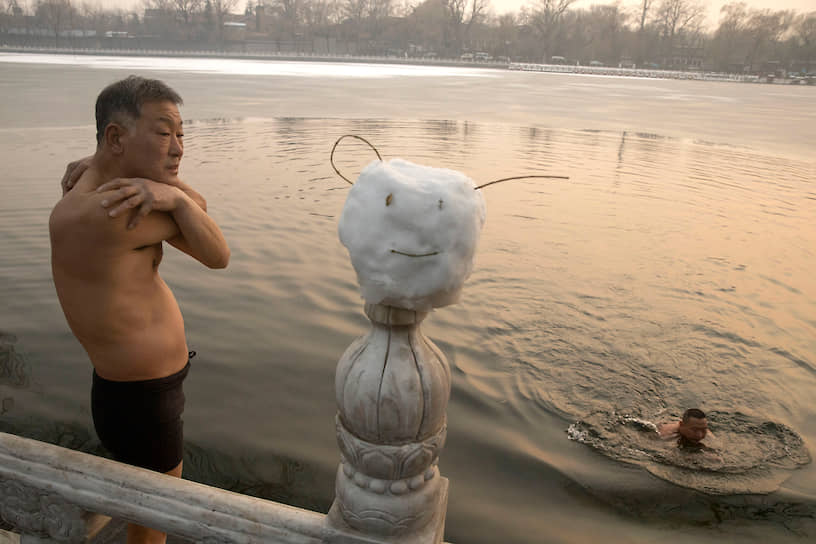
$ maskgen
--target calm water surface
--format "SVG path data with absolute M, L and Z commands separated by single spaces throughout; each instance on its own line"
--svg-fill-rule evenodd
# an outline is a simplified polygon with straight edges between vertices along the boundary
M 439 466 L 451 482 L 446 539 L 461 543 L 801 541 L 816 536 L 816 474 L 809 454 L 816 441 L 816 229 L 815 88 L 587 77 L 482 70 L 344 65 L 0 55 L 0 155 L 5 173 L 0 188 L 0 428 L 89 451 L 98 451 L 89 410 L 90 366 L 62 317 L 50 277 L 47 221 L 66 162 L 94 151 L 93 100 L 103 85 L 133 72 L 165 79 L 185 97 L 186 149 L 182 175 L 205 195 L 233 250 L 229 269 L 212 272 L 169 250 L 161 269 L 183 308 L 190 347 L 200 352 L 186 385 L 187 478 L 326 512 L 331 501 L 338 453 L 334 440 L 334 367 L 346 347 L 367 328 L 353 270 L 335 229 L 348 187 L 331 169 L 328 151 L 341 134 L 356 133 L 373 141 L 383 155 L 464 171 L 479 182 L 530 173 L 568 174 L 570 181 L 518 181 L 485 188 L 489 216 L 462 303 L 433 312 L 422 328 L 449 357 L 454 381 L 449 410 L 449 438 Z M 711 412 L 718 457 L 695 456 L 654 441 L 642 424 L 676 416 L 692 404 Z M 338 167 L 353 176 L 373 158 L 369 149 L 351 141 L 338 148 Z

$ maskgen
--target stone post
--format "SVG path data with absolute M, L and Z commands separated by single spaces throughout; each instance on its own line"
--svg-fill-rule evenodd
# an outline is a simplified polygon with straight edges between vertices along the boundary
M 420 331 L 420 323 L 428 313 L 366 303 L 365 312 L 372 325 L 370 332 L 350 345 L 338 363 L 335 382 L 337 403 L 336 430 L 341 459 L 336 478 L 336 497 L 329 515 L 330 523 L 343 528 L 347 526 L 369 535 L 384 537 L 390 542 L 437 543 L 442 541 L 447 500 L 448 481 L 440 475 L 437 464 L 446 436 L 446 410 L 451 388 L 450 370 L 444 354 Z

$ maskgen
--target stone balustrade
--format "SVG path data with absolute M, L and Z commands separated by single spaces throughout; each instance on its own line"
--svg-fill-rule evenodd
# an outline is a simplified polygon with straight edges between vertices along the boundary
M 338 363 L 335 382 L 338 413 L 336 420 L 337 438 L 341 454 L 336 483 L 336 498 L 329 516 L 342 527 L 350 526 L 365 533 L 387 537 L 410 536 L 418 542 L 432 544 L 441 543 L 447 502 L 448 481 L 440 475 L 437 465 L 439 454 L 444 445 L 447 427 L 446 411 L 451 387 L 450 370 L 444 354 L 420 331 L 420 324 L 428 313 L 367 303 L 364 310 L 372 325 L 369 332 L 351 344 Z
M 222 543 L 377 544 L 392 542 L 421 542 L 412 538 L 391 540 L 374 535 L 369 535 L 331 523 L 326 515 L 243 495 L 119 463 L 111 460 L 0 432 L 0 525 L 12 531 L 0 531 L 0 543 L 13 542 L 28 544 L 43 542 L 105 542 L 103 527 L 108 517 L 156 528 L 186 541 L 210 544 Z

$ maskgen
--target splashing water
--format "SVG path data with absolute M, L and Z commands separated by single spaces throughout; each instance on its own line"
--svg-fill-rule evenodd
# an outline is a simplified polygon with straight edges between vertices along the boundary
M 587 445 L 612 459 L 642 466 L 655 476 L 681 486 L 716 495 L 737 494 L 765 494 L 775 491 L 790 475 L 790 471 L 810 463 L 811 457 L 801 437 L 786 425 L 738 413 L 711 411 L 707 416 L 716 436 L 706 438 L 707 447 L 696 451 L 680 448 L 674 440 L 664 441 L 658 436 L 656 424 L 637 415 L 615 412 L 597 411 L 571 425 L 567 430 L 567 438 Z

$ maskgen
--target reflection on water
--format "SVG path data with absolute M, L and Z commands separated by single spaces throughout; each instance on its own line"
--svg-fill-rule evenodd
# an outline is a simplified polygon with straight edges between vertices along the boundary
M 789 476 L 788 471 L 810 463 L 811 457 L 800 436 L 787 426 L 738 413 L 708 412 L 708 418 L 716 435 L 705 440 L 708 447 L 694 451 L 678 447 L 676 441 L 661 440 L 652 421 L 628 414 L 596 412 L 571 425 L 568 430 L 569 438 L 590 446 L 613 459 L 643 466 L 653 474 L 678 485 L 717 495 L 771 493 Z
M 14 391 L 28 388 L 30 382 L 28 364 L 23 356 L 16 350 L 17 336 L 0 330 L 0 419 L 13 411 L 15 406 Z
M 27 386 L 29 382 L 29 374 L 27 371 L 27 364 L 25 360 L 15 347 L 18 338 L 12 334 L 0 330 L 0 384 L 10 386 L 14 388 L 23 388 Z M 7 411 L 6 399 L 3 400 L 3 412 Z
M 190 347 L 199 353 L 186 385 L 187 477 L 231 489 L 325 510 L 331 502 L 338 454 L 334 439 L 334 367 L 349 343 L 367 329 L 354 273 L 335 228 L 349 186 L 330 169 L 329 151 L 340 134 L 357 133 L 373 142 L 384 157 L 461 170 L 479 182 L 525 174 L 567 174 L 571 180 L 521 180 L 484 188 L 488 212 L 474 268 L 459 305 L 434 311 L 423 329 L 450 358 L 453 377 L 448 443 L 439 467 L 452 481 L 446 538 L 451 541 L 537 543 L 545 525 L 556 540 L 591 541 L 608 535 L 610 522 L 647 538 L 668 540 L 642 519 L 719 522 L 758 519 L 757 507 L 725 493 L 781 491 L 762 498 L 761 507 L 774 512 L 773 536 L 788 535 L 787 527 L 801 519 L 783 479 L 807 460 L 807 444 L 816 437 L 812 397 L 816 382 L 816 293 L 812 279 L 816 234 L 812 230 L 814 164 L 746 149 L 630 132 L 590 131 L 468 122 L 230 117 L 194 119 L 187 130 L 183 177 L 204 194 L 232 249 L 230 268 L 216 273 L 167 250 L 161 273 L 180 301 Z M 56 131 L 0 132 L 0 144 L 9 172 L 0 201 L 0 231 L 10 234 L 0 265 L 0 313 L 21 340 L 2 344 L 10 362 L 25 344 L 28 376 L 42 391 L 19 390 L 5 419 L 32 433 L 25 421 L 71 422 L 87 431 L 45 428 L 42 437 L 94 451 L 88 404 L 90 369 L 84 354 L 68 331 L 51 286 L 46 223 L 64 165 L 93 145 L 92 125 Z M 728 473 L 667 450 L 624 451 L 643 431 L 603 419 L 633 406 L 656 422 L 692 404 L 712 413 L 712 427 L 730 446 L 722 450 Z M 648 491 L 636 487 L 625 463 L 614 463 L 565 437 L 564 427 L 581 418 L 618 460 L 638 463 Z M 349 142 L 335 158 L 340 171 L 352 178 L 373 158 L 369 147 Z M 811 465 L 798 470 L 803 509 L 810 513 L 816 488 Z M 676 481 L 675 493 L 658 508 L 648 488 Z M 618 474 L 626 475 L 607 488 L 600 484 Z M 1 397 L 16 386 L 0 382 Z

